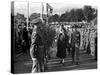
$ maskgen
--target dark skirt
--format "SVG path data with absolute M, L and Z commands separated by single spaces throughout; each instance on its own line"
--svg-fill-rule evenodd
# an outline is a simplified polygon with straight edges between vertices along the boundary
M 59 58 L 65 58 L 66 56 L 66 44 L 64 42 L 58 41 L 57 48 L 57 55 L 55 55 Z
M 61 58 L 65 58 L 66 56 L 66 49 L 61 49 L 57 51 L 57 57 Z

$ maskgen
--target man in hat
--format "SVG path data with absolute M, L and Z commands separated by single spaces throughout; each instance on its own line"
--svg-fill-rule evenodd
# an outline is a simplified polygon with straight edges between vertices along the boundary
M 23 52 L 26 53 L 28 52 L 29 48 L 29 41 L 28 32 L 26 26 L 24 26 L 23 31 L 23 35 L 22 33 L 23 39 Z
M 37 29 L 38 29 L 40 24 L 42 23 L 40 19 L 35 19 L 31 22 L 34 26 L 31 38 L 31 42 L 30 55 L 33 61 L 32 73 L 35 72 L 42 72 L 43 70 L 43 54 L 44 56 L 43 52 L 43 48 L 44 48 L 41 36 L 40 36 L 38 32 L 37 34 Z
M 71 35 L 71 40 L 72 52 L 72 63 L 76 63 L 78 66 L 79 62 L 79 53 L 80 41 L 80 32 L 78 31 L 76 26 L 73 26 L 72 29 L 73 33 Z

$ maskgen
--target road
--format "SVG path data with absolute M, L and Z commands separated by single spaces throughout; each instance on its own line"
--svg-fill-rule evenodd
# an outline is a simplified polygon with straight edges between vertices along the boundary
M 15 74 L 19 74 L 20 72 L 20 74 L 25 73 L 31 73 L 32 65 L 32 61 L 30 56 L 31 55 L 22 53 L 17 56 L 19 57 L 16 57 L 16 59 L 14 63 L 14 72 Z
M 71 63 L 72 59 L 71 61 L 71 56 L 67 56 L 65 59 L 65 61 L 64 65 L 63 65 L 59 63 L 60 61 L 61 60 L 57 58 L 49 60 L 48 59 L 48 63 L 46 63 L 46 68 L 45 72 L 60 71 L 76 70 L 80 70 L 91 69 L 96 69 L 97 67 L 97 63 L 92 56 L 87 54 L 83 52 L 80 52 L 80 64 L 78 65 L 74 65 Z M 31 73 L 32 65 L 32 61 L 29 54 L 21 54 L 21 55 L 17 57 L 15 63 L 14 62 L 15 68 L 14 66 L 15 73 L 18 73 L 16 74 L 21 73 Z
M 58 71 L 62 71 L 75 70 L 79 70 L 92 69 L 96 69 L 97 67 L 97 63 L 94 59 L 94 58 L 89 55 L 85 54 L 81 54 L 80 57 L 80 63 L 81 64 L 77 65 L 71 63 L 72 61 L 71 56 L 70 56 L 66 58 L 65 57 L 65 61 L 64 65 L 60 63 L 60 59 L 57 59 L 49 60 L 47 64 L 47 68 L 46 72 Z

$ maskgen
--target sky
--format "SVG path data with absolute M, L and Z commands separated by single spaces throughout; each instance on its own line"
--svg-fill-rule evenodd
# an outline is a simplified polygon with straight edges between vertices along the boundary
M 28 2 L 30 3 L 26 2 L 15 2 L 14 5 L 14 11 L 16 16 L 16 13 L 20 13 L 25 15 L 26 17 L 29 12 L 29 16 L 33 13 L 42 13 L 42 6 L 44 9 L 43 13 L 46 14 L 46 3 L 38 3 Z M 75 9 L 79 8 L 83 8 L 84 5 L 81 5 L 77 4 L 79 5 L 72 4 L 58 3 L 49 3 L 50 7 L 51 5 L 53 9 L 53 14 L 57 14 L 61 15 L 63 13 L 67 11 L 70 11 L 73 7 Z M 28 7 L 28 5 L 29 5 L 29 6 Z M 28 8 L 29 8 L 29 9 L 28 10 Z

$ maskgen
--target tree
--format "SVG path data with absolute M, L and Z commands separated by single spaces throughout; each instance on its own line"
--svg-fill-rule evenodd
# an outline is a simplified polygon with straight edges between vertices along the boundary
M 70 22 L 76 22 L 77 21 L 76 10 L 74 9 L 73 8 L 70 12 Z
M 66 14 L 65 13 L 60 16 L 60 21 L 62 22 L 66 21 Z
M 45 24 L 40 23 L 42 24 L 38 25 L 37 32 L 41 37 L 45 46 L 48 47 L 50 47 L 52 44 L 54 40 L 56 33 L 57 32 L 53 29 L 49 27 L 51 26 L 48 26 Z
M 62 22 L 76 22 L 83 21 L 84 20 L 89 22 L 95 18 L 96 16 L 97 18 L 97 10 L 93 8 L 90 6 L 84 6 L 84 8 L 76 9 L 72 9 L 68 12 L 67 10 L 65 13 L 61 14 L 60 18 L 58 19 Z
M 77 21 L 81 21 L 85 20 L 84 13 L 83 15 L 83 10 L 81 9 L 76 9 L 76 11 Z
M 97 18 L 97 9 L 93 8 L 90 6 L 84 6 L 84 8 L 76 9 L 72 9 L 69 11 L 64 12 L 66 13 L 61 14 L 61 16 L 60 16 L 57 14 L 54 15 L 49 18 L 49 22 L 54 22 L 58 21 L 63 22 L 80 22 L 84 20 L 88 22 L 89 22 L 95 18 L 96 16 Z
M 95 15 L 94 16 L 95 9 L 90 6 L 84 6 L 83 12 L 86 20 L 89 22 L 92 20 L 93 20 L 93 19 Z
M 49 22 L 58 22 L 59 20 L 59 15 L 58 14 L 54 14 L 56 15 L 52 15 L 49 19 Z

